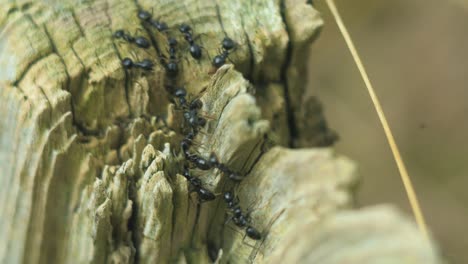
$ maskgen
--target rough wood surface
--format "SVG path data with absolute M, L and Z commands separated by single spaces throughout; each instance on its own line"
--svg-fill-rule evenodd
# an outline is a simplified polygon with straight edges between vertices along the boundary
M 438 256 L 432 244 L 424 241 L 410 220 L 388 206 L 351 211 L 357 178 L 354 164 L 344 157 L 336 156 L 330 148 L 291 150 L 288 146 L 322 146 L 331 144 L 333 138 L 316 103 L 303 98 L 308 47 L 323 26 L 318 12 L 305 1 L 292 0 L 230 1 L 148 1 L 87 0 L 83 1 L 11 1 L 0 5 L 0 262 L 5 263 L 210 263 L 208 251 L 218 256 L 217 263 L 438 263 Z M 122 57 L 157 58 L 157 50 L 142 51 L 112 38 L 114 30 L 122 29 L 151 38 L 161 52 L 167 55 L 166 36 L 141 25 L 136 15 L 138 8 L 152 10 L 154 16 L 174 26 L 184 23 L 192 25 L 207 55 L 198 63 L 183 50 L 179 52 L 180 73 L 178 84 L 186 86 L 191 97 L 200 97 L 204 103 L 203 109 L 211 118 L 197 138 L 198 152 L 205 157 L 214 150 L 222 162 L 246 175 L 241 185 L 235 186 L 216 170 L 199 175 L 207 187 L 218 195 L 233 186 L 244 209 L 251 212 L 252 222 L 266 238 L 256 242 L 244 237 L 244 232 L 226 221 L 226 207 L 221 197 L 212 202 L 199 204 L 181 173 L 182 156 L 179 149 L 183 117 L 170 101 L 163 85 L 166 81 L 163 67 L 159 63 L 152 73 L 122 70 Z M 230 57 L 233 63 L 214 70 L 210 61 L 219 51 L 219 44 L 226 35 L 240 44 Z

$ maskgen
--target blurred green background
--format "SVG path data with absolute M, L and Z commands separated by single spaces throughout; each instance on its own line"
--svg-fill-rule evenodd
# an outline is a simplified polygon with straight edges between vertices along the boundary
M 468 263 L 468 196 L 468 50 L 468 0 L 447 0 L 443 1 L 429 0 L 362 0 L 358 1 L 336 0 L 337 5 L 356 45 L 382 104 L 412 179 L 427 221 L 446 258 L 456 263 Z M 325 23 L 322 33 L 311 49 L 309 78 L 310 90 L 322 100 L 330 127 L 338 131 L 341 139 L 337 144 L 337 152 L 345 154 L 357 162 L 363 179 L 358 194 L 359 206 L 392 202 L 411 214 L 407 198 L 388 145 L 364 84 L 324 0 L 313 1 L 317 9 L 322 13 Z

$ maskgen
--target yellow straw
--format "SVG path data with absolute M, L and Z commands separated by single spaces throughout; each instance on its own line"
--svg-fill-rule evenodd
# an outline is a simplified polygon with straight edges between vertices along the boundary
M 340 16 L 336 6 L 333 0 L 326 0 L 329 7 L 348 47 L 364 81 L 379 118 L 392 152 L 403 182 L 416 222 L 422 234 L 427 238 L 429 237 L 424 217 L 422 212 L 415 192 L 406 168 L 402 159 L 399 151 L 379 101 L 377 97 L 361 60 L 346 28 Z

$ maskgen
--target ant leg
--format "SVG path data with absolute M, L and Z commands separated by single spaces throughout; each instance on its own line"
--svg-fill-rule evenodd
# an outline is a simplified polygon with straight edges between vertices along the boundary
M 235 51 L 237 50 L 238 45 L 234 46 L 229 52 L 229 54 L 231 54 Z M 228 55 L 227 58 L 232 64 L 235 64 L 229 57 Z
M 264 230 L 267 230 L 264 234 L 260 244 L 256 249 L 252 251 L 251 255 L 249 257 L 250 262 L 253 262 L 254 258 L 255 259 L 258 252 L 264 243 L 268 235 L 270 230 L 273 225 L 285 211 L 287 209 L 283 209 L 273 217 L 268 224 L 266 229 Z
M 256 243 L 253 245 L 246 242 L 245 239 L 247 237 L 247 233 L 245 233 L 242 240 L 242 243 L 248 246 L 253 248 L 255 251 L 255 249 L 259 249 L 261 245 L 258 247 L 257 248 L 257 243 Z M 263 238 L 262 241 L 264 240 Z
M 235 65 L 235 64 L 228 56 L 227 59 L 228 60 L 232 63 L 231 64 Z
M 229 217 L 228 220 L 225 221 L 225 226 L 226 226 L 231 230 L 239 234 L 242 234 L 241 231 L 238 230 L 238 228 L 232 227 L 233 226 L 229 224 L 232 219 L 232 217 Z M 226 215 L 228 215 L 227 212 Z

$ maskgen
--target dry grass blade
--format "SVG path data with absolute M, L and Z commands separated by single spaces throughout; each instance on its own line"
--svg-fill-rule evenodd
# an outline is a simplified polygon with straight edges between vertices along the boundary
M 386 118 L 383 111 L 377 96 L 370 81 L 366 71 L 354 45 L 348 32 L 344 24 L 333 0 L 326 0 L 327 3 L 338 26 L 343 36 L 348 47 L 364 81 L 372 101 L 375 108 L 389 144 L 399 171 L 415 218 L 420 230 L 427 239 L 428 237 L 428 233 L 426 223 L 410 178 L 399 151 Z

